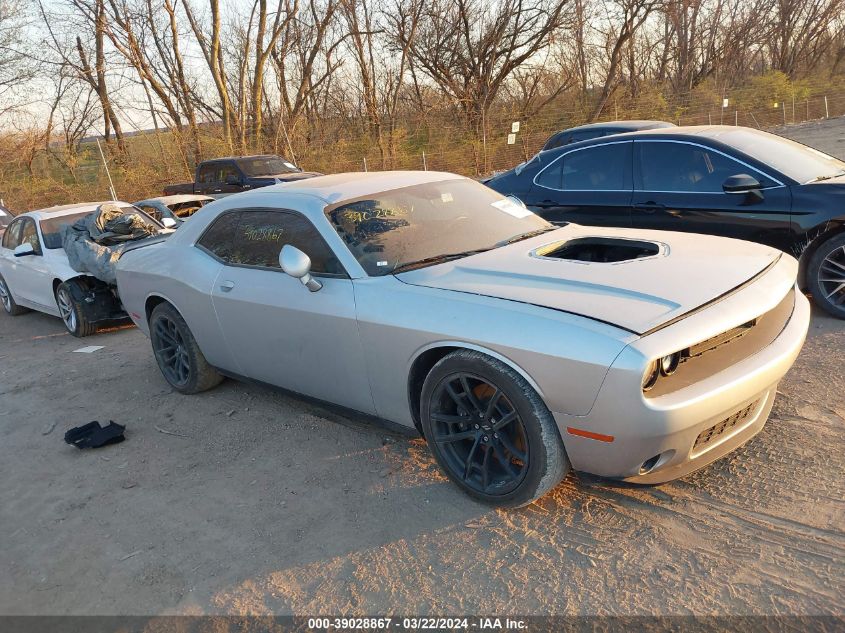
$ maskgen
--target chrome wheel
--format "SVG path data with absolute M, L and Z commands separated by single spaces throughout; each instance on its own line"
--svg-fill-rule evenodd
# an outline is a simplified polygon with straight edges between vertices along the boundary
M 60 287 L 57 293 L 57 302 L 61 317 L 67 328 L 71 332 L 75 332 L 77 328 L 77 318 L 72 299 L 68 290 L 64 287 Z
M 156 319 L 152 329 L 152 341 L 154 352 L 160 367 L 167 380 L 173 385 L 178 387 L 186 385 L 191 377 L 191 363 L 186 342 L 177 324 L 166 316 L 161 315 Z
M 529 464 L 528 440 L 524 424 L 514 405 L 498 387 L 475 375 L 461 372 L 449 375 L 439 383 L 432 396 L 429 415 L 434 433 L 431 439 L 446 465 L 454 475 L 475 491 L 488 495 L 504 495 L 516 489 L 525 477 Z
M 7 286 L 6 285 L 4 280 L 0 279 L 0 302 L 2 302 L 4 308 L 7 312 L 11 313 L 11 297 Z
M 832 304 L 837 306 L 845 305 L 845 246 L 837 246 L 824 258 L 818 271 L 818 281 L 826 299 Z

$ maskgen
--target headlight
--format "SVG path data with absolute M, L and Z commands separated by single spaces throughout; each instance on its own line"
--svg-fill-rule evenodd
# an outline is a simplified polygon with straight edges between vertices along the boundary
M 642 383 L 642 388 L 644 392 L 653 388 L 657 381 L 660 374 L 659 362 L 655 361 L 651 361 L 645 371 Z
M 681 356 L 681 352 L 678 352 L 664 356 L 660 360 L 660 373 L 665 376 L 672 375 L 677 370 Z

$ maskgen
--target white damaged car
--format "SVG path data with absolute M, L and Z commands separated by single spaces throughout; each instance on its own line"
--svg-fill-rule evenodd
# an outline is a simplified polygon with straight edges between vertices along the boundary
M 164 227 L 127 203 L 121 202 L 96 202 L 59 206 L 25 213 L 14 218 L 0 240 L 0 302 L 7 314 L 14 316 L 33 310 L 60 317 L 71 334 L 80 338 L 92 334 L 100 323 L 126 318 L 114 288 L 88 274 L 73 269 L 63 248 L 61 231 L 63 226 L 72 224 L 95 211 L 105 204 L 115 204 L 128 214 L 137 215 L 159 231 Z
M 153 352 L 164 377 L 178 392 L 195 393 L 211 388 L 227 376 L 266 383 L 420 430 L 447 476 L 466 492 L 490 503 L 513 506 L 528 503 L 557 485 L 570 469 L 636 482 L 661 483 L 696 470 L 742 445 L 764 428 L 779 384 L 803 346 L 811 313 L 807 299 L 796 289 L 797 260 L 775 249 L 737 240 L 684 233 L 551 225 L 515 202 L 468 178 L 436 172 L 384 172 L 325 176 L 264 188 L 213 202 L 166 241 L 127 252 L 117 264 L 118 291 L 131 318 L 151 339 Z

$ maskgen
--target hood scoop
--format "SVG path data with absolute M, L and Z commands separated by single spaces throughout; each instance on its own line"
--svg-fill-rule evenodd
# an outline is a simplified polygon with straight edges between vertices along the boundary
M 658 255 L 668 250 L 664 245 L 655 242 L 611 237 L 599 237 L 587 236 L 545 245 L 531 252 L 532 256 L 547 259 L 554 259 L 588 263 L 607 263 L 616 264 Z

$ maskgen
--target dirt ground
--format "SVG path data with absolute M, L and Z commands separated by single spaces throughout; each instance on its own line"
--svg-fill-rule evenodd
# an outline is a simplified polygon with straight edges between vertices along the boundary
M 687 478 L 657 487 L 637 487 L 574 475 L 536 504 L 518 511 L 497 511 L 468 499 L 441 475 L 422 441 L 352 420 L 275 391 L 230 381 L 200 396 L 175 395 L 161 378 L 144 335 L 129 327 L 80 341 L 67 335 L 58 319 L 37 314 L 0 318 L 0 614 L 472 614 L 845 614 L 845 395 L 845 323 L 815 312 L 805 349 L 783 383 L 771 418 L 763 432 L 741 449 Z M 64 430 L 96 419 L 128 425 L 124 444 L 82 452 L 63 443 Z M 85 345 L 105 346 L 92 354 L 72 353 Z

